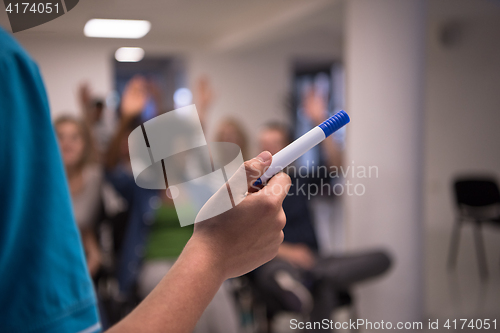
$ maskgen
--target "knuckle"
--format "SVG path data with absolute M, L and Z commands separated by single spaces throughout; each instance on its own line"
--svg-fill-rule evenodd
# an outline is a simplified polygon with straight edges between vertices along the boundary
M 247 176 L 251 177 L 255 177 L 255 178 L 259 177 L 261 172 L 255 159 L 253 159 L 244 162 L 243 166 L 247 175 Z
M 284 240 L 284 234 L 283 230 L 281 230 L 279 236 L 279 244 L 282 244 Z
M 291 186 L 291 180 L 289 176 L 284 173 L 280 173 L 275 176 L 276 180 L 271 184 L 266 185 L 271 187 L 267 190 L 271 193 L 276 196 L 282 197 L 287 194 Z
M 275 196 L 279 196 L 283 190 L 283 189 L 280 183 L 273 183 L 273 184 L 266 185 L 269 186 L 269 193 L 272 194 L 273 198 Z
M 289 175 L 283 172 L 281 172 L 277 175 L 279 176 L 281 181 L 284 184 L 282 185 L 287 185 L 291 184 L 291 179 Z
M 287 184 L 291 184 L 291 178 L 288 174 L 284 173 L 283 172 L 283 176 L 286 181 Z
M 273 207 L 276 209 L 282 209 L 282 200 L 280 196 L 272 196 L 270 199 L 271 202 Z
M 277 219 L 277 222 L 278 226 L 280 229 L 281 231 L 286 225 L 286 216 L 283 210 L 284 209 L 281 209 Z
M 269 212 L 273 210 L 275 206 L 272 199 L 269 197 L 264 197 L 264 200 L 262 200 L 261 207 L 265 212 Z

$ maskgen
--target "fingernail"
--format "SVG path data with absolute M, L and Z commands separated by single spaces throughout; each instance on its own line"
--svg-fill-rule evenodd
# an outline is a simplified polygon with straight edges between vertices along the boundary
M 272 156 L 270 152 L 266 151 L 264 151 L 260 153 L 256 158 L 260 160 L 260 161 L 264 163 L 270 160 L 271 160 Z

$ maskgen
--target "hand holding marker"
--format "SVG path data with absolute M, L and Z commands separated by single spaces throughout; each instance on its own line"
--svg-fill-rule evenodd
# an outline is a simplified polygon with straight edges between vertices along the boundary
M 350 118 L 344 110 L 338 112 L 291 143 L 273 156 L 271 165 L 257 181 L 255 181 L 254 186 L 265 184 L 270 178 L 293 162 L 309 150 L 321 142 L 336 131 L 350 122 Z

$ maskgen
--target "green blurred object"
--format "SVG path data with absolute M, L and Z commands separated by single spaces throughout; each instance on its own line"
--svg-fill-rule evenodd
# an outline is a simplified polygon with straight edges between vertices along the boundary
M 162 259 L 174 259 L 179 256 L 187 242 L 190 238 L 193 232 L 193 225 L 182 227 L 180 225 L 174 205 L 169 205 L 163 204 L 156 210 L 154 223 L 151 230 L 147 246 L 145 260 Z

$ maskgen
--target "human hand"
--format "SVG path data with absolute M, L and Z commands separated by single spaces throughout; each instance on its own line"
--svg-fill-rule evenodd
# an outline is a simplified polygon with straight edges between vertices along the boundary
M 194 93 L 195 100 L 197 109 L 202 125 L 204 125 L 206 116 L 211 105 L 214 99 L 214 94 L 210 82 L 209 78 L 206 76 L 202 76 L 197 80 Z
M 144 109 L 148 96 L 147 82 L 143 77 L 139 76 L 135 76 L 128 82 L 125 88 L 122 96 L 121 105 L 121 109 L 122 115 L 126 118 L 131 118 L 141 113 Z
M 78 88 L 78 98 L 80 105 L 84 111 L 85 113 L 89 107 L 91 103 L 91 92 L 89 84 L 86 81 L 85 83 L 81 83 Z
M 88 229 L 83 229 L 81 232 L 82 241 L 84 248 L 86 256 L 87 267 L 90 274 L 93 278 L 97 274 L 101 266 L 102 262 L 102 258 L 101 251 L 98 244 L 97 240 L 92 230 Z
M 304 107 L 305 115 L 315 124 L 313 125 L 318 125 L 326 119 L 327 115 L 327 102 L 324 97 L 319 94 L 316 90 L 312 88 L 305 93 L 304 102 Z
M 289 176 L 281 173 L 273 177 L 264 188 L 257 192 L 249 194 L 235 207 L 219 215 L 195 224 L 194 233 L 174 265 L 158 285 L 134 311 L 112 328 L 109 332 L 163 332 L 167 327 L 169 332 L 183 333 L 192 331 L 197 321 L 220 287 L 224 280 L 244 274 L 274 258 L 283 239 L 283 229 L 287 220 L 282 208 L 282 203 L 291 184 Z M 268 152 L 263 152 L 258 157 L 246 162 L 237 172 L 246 172 L 248 189 L 271 163 L 272 155 Z
M 286 217 L 282 207 L 282 203 L 289 189 L 291 181 L 288 175 L 281 173 L 271 179 L 265 187 L 258 192 L 248 194 L 243 201 L 233 208 L 224 213 L 204 221 L 195 224 L 193 236 L 187 244 L 184 253 L 191 253 L 196 252 L 206 260 L 210 261 L 222 280 L 242 275 L 254 269 L 267 262 L 276 256 L 279 246 L 283 240 L 283 229 L 286 223 Z M 269 152 L 263 152 L 257 157 L 244 163 L 247 176 L 247 184 L 249 188 L 263 173 L 270 164 L 272 157 Z
M 280 247 L 278 252 L 278 256 L 283 259 L 300 268 L 308 270 L 313 268 L 316 262 L 316 259 L 313 252 L 304 244 L 299 244 L 283 243 Z
M 96 275 L 99 271 L 102 263 L 101 262 L 101 257 L 100 253 L 96 253 L 95 255 L 87 257 L 87 264 L 88 270 L 91 276 L 91 277 L 95 277 Z

